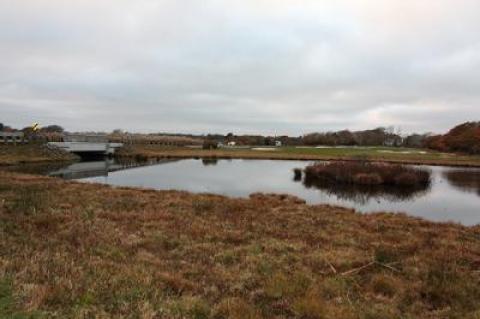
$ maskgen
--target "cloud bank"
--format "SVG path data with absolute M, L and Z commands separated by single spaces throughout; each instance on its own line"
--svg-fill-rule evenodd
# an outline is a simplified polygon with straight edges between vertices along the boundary
M 443 131 L 463 121 L 480 120 L 480 2 L 476 0 L 362 0 L 327 1 L 323 0 L 183 0 L 101 0 L 64 1 L 60 0 L 6 0 L 0 2 L 0 121 L 17 126 L 25 126 L 34 121 L 47 124 L 58 123 L 70 130 L 109 130 L 117 128 L 146 132 L 162 131 L 199 133 L 216 132 L 283 134 L 299 135 L 307 132 L 343 129 L 358 129 L 394 125 L 406 132 Z

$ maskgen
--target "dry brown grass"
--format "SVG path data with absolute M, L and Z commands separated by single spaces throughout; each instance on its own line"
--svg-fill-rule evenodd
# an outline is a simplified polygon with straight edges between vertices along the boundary
M 34 144 L 16 145 L 8 145 L 0 144 L 0 166 L 11 165 L 51 162 L 68 161 L 72 161 L 76 159 L 75 156 L 59 149 L 51 149 L 42 144 L 32 143 Z
M 51 178 L 0 172 L 0 314 L 27 313 L 47 318 L 366 318 L 477 318 L 480 314 L 480 228 L 429 222 L 399 214 L 384 213 L 363 215 L 347 209 L 328 206 L 309 206 L 292 197 L 256 194 L 249 199 L 233 199 L 212 195 L 195 195 L 184 192 L 129 189 L 62 181 Z

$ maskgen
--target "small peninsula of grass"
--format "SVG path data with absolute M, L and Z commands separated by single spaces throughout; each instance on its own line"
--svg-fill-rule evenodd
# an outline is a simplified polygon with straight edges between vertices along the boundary
M 47 146 L 46 144 L 38 143 L 33 143 L 29 144 L 7 145 L 0 144 L 0 166 L 18 165 L 25 164 L 53 163 L 73 161 L 78 159 L 76 156 L 61 149 Z

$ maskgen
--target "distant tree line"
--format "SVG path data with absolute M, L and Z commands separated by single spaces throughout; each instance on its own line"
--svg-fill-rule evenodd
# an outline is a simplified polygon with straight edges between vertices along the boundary
M 308 134 L 303 137 L 303 143 L 306 145 L 324 145 L 333 146 L 337 145 L 352 146 L 380 146 L 384 145 L 393 146 L 403 146 L 403 139 L 400 135 L 395 133 L 393 128 L 386 128 L 380 127 L 372 130 L 357 131 L 353 132 L 347 130 L 343 130 L 335 132 L 315 133 Z
M 39 128 L 38 132 L 49 133 L 62 133 L 64 132 L 64 128 L 62 126 L 58 125 L 47 125 L 49 126 L 41 127 Z M 21 129 L 12 128 L 11 126 L 6 125 L 2 123 L 0 123 L 0 131 L 17 132 L 21 131 L 22 132 L 28 132 L 32 131 L 32 126 L 28 126 Z
M 316 146 L 320 145 L 333 146 L 390 146 L 419 148 L 423 146 L 425 140 L 430 134 L 414 134 L 403 137 L 398 133 L 395 133 L 393 128 L 386 128 L 380 127 L 372 130 L 356 131 L 343 130 L 332 132 L 320 132 L 312 133 L 297 137 L 283 136 L 240 135 L 235 135 L 229 132 L 227 135 L 215 134 L 211 134 L 204 136 L 196 136 L 206 141 L 206 147 L 211 148 L 213 144 L 234 142 L 238 146 L 247 145 L 274 146 L 278 141 L 285 146 Z
M 274 146 L 279 142 L 286 146 L 297 146 L 301 145 L 310 146 L 322 145 L 331 146 L 389 146 L 422 147 L 445 152 L 461 152 L 473 154 L 480 154 L 480 122 L 466 122 L 455 127 L 446 134 L 442 135 L 420 134 L 413 134 L 403 137 L 391 127 L 387 128 L 381 127 L 369 130 L 357 131 L 342 130 L 333 132 L 312 133 L 297 137 L 286 136 L 236 135 L 229 133 L 225 135 L 219 134 L 198 135 L 190 134 L 161 133 L 162 136 L 183 137 L 195 140 L 206 141 L 206 146 L 213 147 L 221 143 L 235 142 L 239 146 L 255 145 Z M 64 128 L 59 125 L 50 125 L 42 127 L 34 133 L 31 126 L 19 130 L 0 122 L 0 131 L 14 132 L 21 131 L 29 135 L 34 135 L 40 138 L 44 137 L 59 136 L 64 133 Z M 112 134 L 122 135 L 127 133 L 117 128 Z
M 273 136 L 251 135 L 235 135 L 232 133 L 228 133 L 227 135 L 215 134 L 211 134 L 204 136 L 196 136 L 199 138 L 203 138 L 206 142 L 206 148 L 212 148 L 212 144 L 217 143 L 221 143 L 226 144 L 230 142 L 235 142 L 236 145 L 241 146 L 255 145 L 260 146 L 275 146 L 277 141 L 281 142 L 282 145 L 288 145 L 293 146 L 298 145 L 302 145 L 303 137 L 292 137 L 284 135 L 280 136 Z

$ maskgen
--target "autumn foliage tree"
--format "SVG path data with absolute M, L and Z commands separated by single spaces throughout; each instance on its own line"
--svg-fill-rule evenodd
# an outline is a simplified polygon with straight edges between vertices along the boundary
M 425 146 L 429 148 L 441 151 L 462 152 L 473 154 L 480 154 L 480 122 L 466 122 L 451 129 L 447 134 L 443 135 L 432 136 L 426 139 Z

